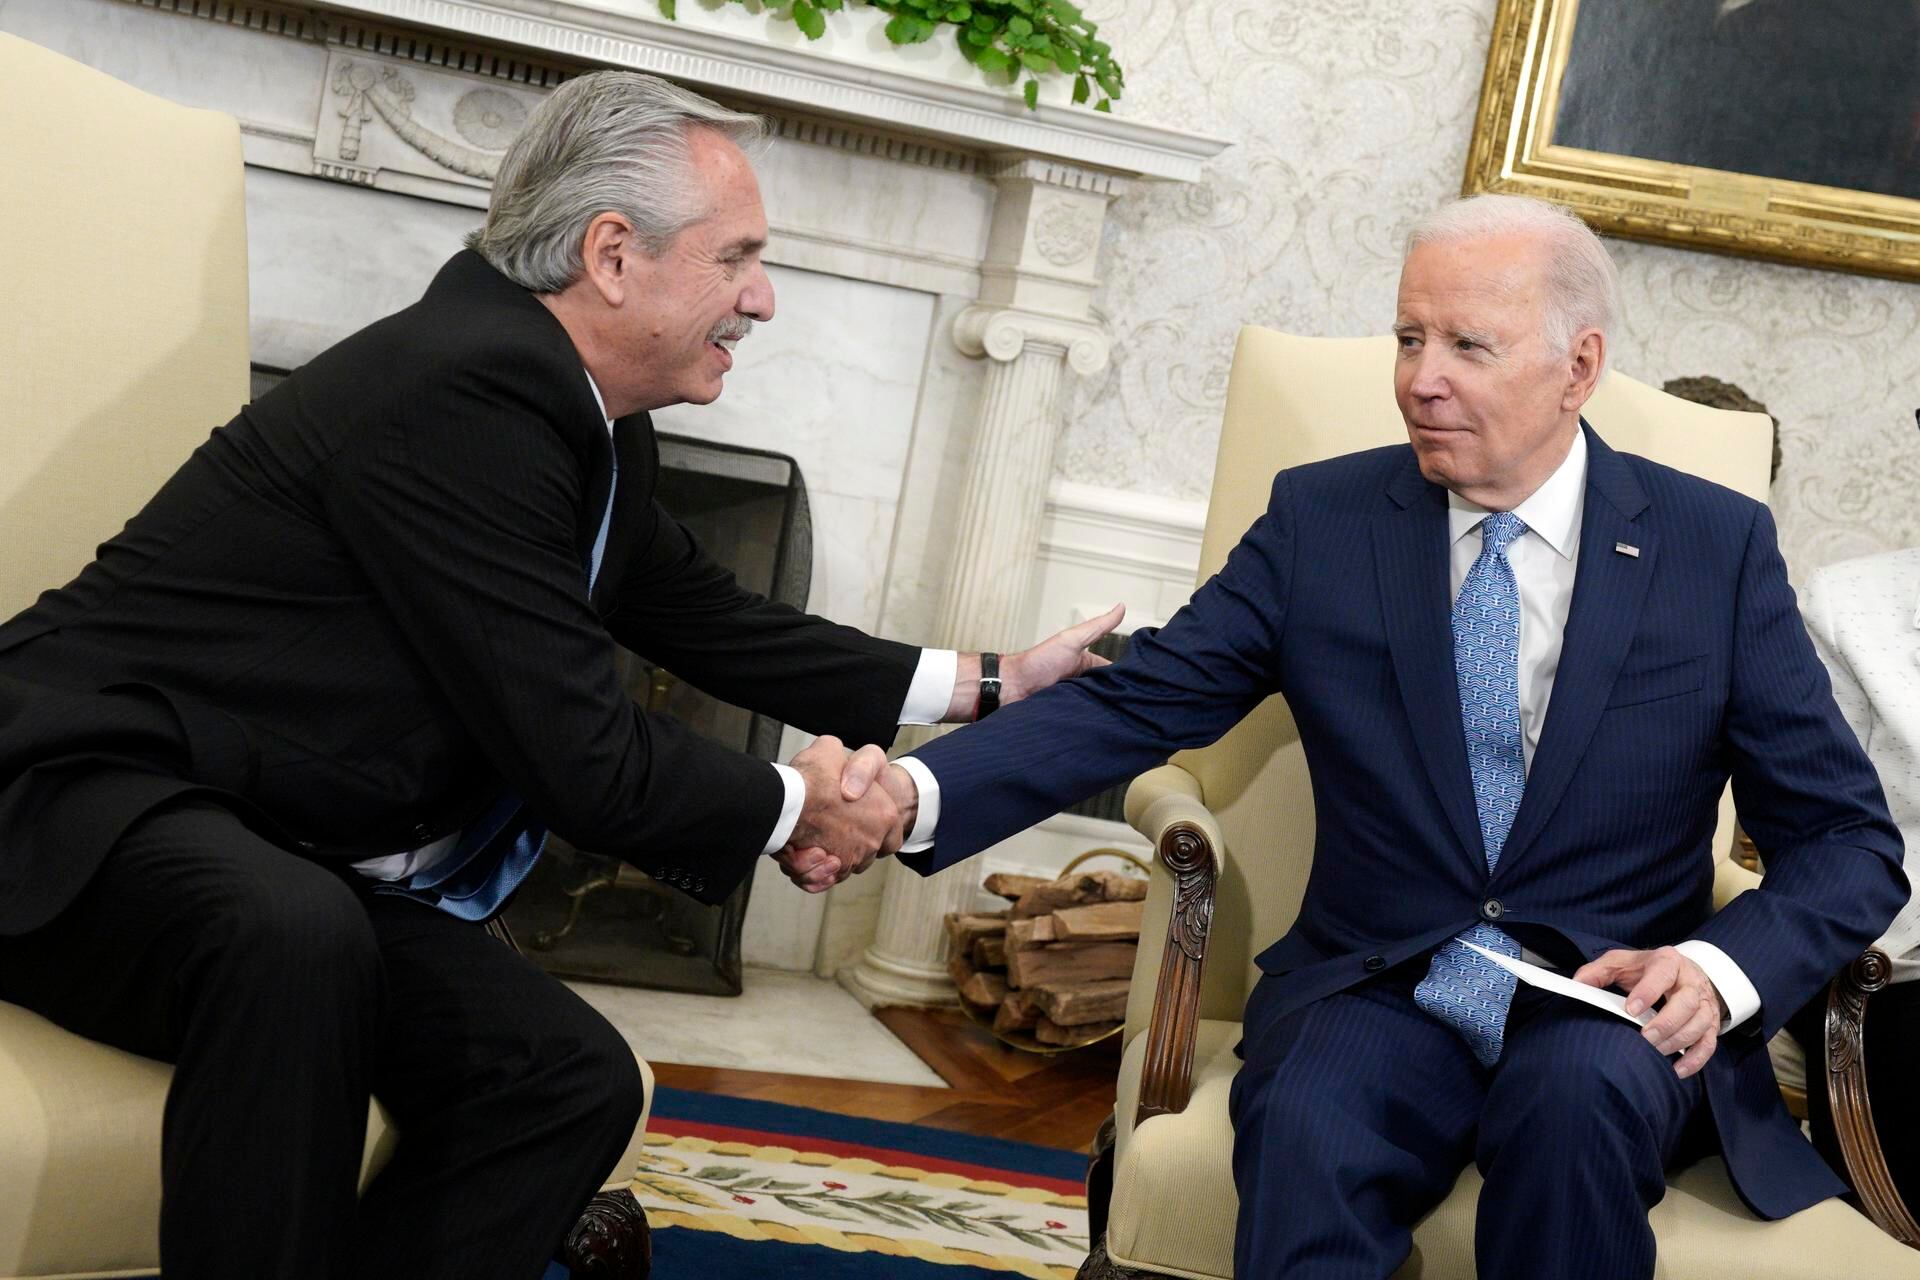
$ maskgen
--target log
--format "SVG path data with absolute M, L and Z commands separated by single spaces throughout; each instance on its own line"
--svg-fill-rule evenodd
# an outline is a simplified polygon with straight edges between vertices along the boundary
M 1033 1028 L 1035 1038 L 1045 1044 L 1068 1047 L 1082 1045 L 1104 1037 L 1123 1025 L 1121 1020 L 1116 1020 L 1072 1026 L 1064 1026 L 1042 1015 Z
M 982 969 L 1003 969 L 1006 965 L 1006 939 L 1004 934 L 979 937 L 974 941 L 972 949 L 972 958 L 975 965 Z
M 977 972 L 960 989 L 961 998 L 983 1014 L 996 1011 L 1008 995 L 1008 985 L 1005 977 L 997 973 Z
M 1010 900 L 1016 900 L 1032 889 L 1051 882 L 1043 877 L 1001 872 L 988 875 L 983 882 L 986 892 Z
M 1013 990 L 1008 992 L 994 1018 L 993 1029 L 996 1033 L 1002 1033 L 1032 1029 L 1042 1015 L 1032 993 Z
M 1138 939 L 1144 916 L 1144 901 L 1114 901 L 1060 909 L 1052 915 L 1054 940 L 1062 942 L 1103 941 Z
M 975 975 L 976 970 L 968 953 L 955 951 L 949 954 L 946 964 L 948 976 L 956 987 L 963 987 Z
M 1144 900 L 1148 881 L 1112 871 L 1080 872 L 1041 884 L 1024 893 L 1014 904 L 1011 917 L 1016 920 L 1049 914 L 1062 908 L 1097 902 Z
M 1046 1016 L 1061 1026 L 1075 1027 L 1124 1019 L 1130 984 L 1125 978 L 1065 986 L 1045 985 L 1033 988 L 1033 996 Z
M 1011 986 L 1024 989 L 1046 984 L 1057 986 L 1131 977 L 1137 953 L 1137 943 L 1057 944 L 1010 950 L 1007 955 L 1008 980 Z
M 970 952 L 975 941 L 979 938 L 1004 934 L 1008 923 L 1005 912 L 989 914 L 949 913 L 943 918 L 952 950 L 956 952 Z
M 1057 940 L 1056 931 L 1056 917 L 1050 914 L 1010 922 L 1006 936 L 1008 949 L 1036 946 Z

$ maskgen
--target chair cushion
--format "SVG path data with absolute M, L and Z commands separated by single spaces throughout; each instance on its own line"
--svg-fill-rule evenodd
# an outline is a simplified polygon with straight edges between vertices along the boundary
M 23 1009 L 0 1002 L 0 1170 L 6 1171 L 0 1201 L 0 1278 L 73 1277 L 142 1274 L 158 1271 L 161 1117 L 172 1070 L 168 1065 L 82 1039 Z M 398 1135 L 378 1102 L 371 1106 L 361 1180 L 362 1189 L 390 1159 Z M 646 1121 L 644 1113 L 607 1186 L 627 1186 L 642 1148 Z M 643 1060 L 640 1065 L 650 1102 L 654 1081 Z
M 1241 1032 L 1238 1024 L 1204 1019 L 1199 1026 L 1192 1097 L 1185 1112 L 1132 1125 L 1147 1037 L 1136 1036 L 1123 1058 L 1118 1091 L 1118 1146 L 1107 1232 L 1108 1253 L 1117 1264 L 1198 1280 L 1228 1280 L 1232 1275 L 1233 1229 L 1237 1203 L 1231 1172 L 1232 1132 L 1227 1113 L 1227 1091 L 1240 1062 L 1232 1052 Z M 1882 1280 L 1920 1280 L 1920 1253 L 1900 1245 L 1843 1202 L 1829 1200 L 1781 1222 L 1762 1222 L 1741 1205 L 1718 1157 L 1680 1171 L 1651 1216 L 1660 1248 L 1656 1276 L 1676 1280 L 1803 1280 L 1856 1274 Z M 1466 1169 L 1450 1196 L 1416 1227 L 1413 1255 L 1397 1274 L 1403 1280 L 1474 1280 L 1472 1237 L 1480 1174 Z

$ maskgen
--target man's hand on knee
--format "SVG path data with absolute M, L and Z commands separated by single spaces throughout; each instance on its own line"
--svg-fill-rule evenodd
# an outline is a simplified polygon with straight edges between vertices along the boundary
M 1618 949 L 1607 952 L 1575 972 L 1573 980 L 1597 987 L 1619 986 L 1627 990 L 1627 1011 L 1634 1015 L 1660 1004 L 1659 1014 L 1643 1029 L 1643 1036 L 1663 1055 L 1682 1054 L 1674 1068 L 1682 1079 L 1698 1072 L 1713 1055 L 1725 1013 L 1720 995 L 1701 966 L 1671 946 L 1645 951 Z

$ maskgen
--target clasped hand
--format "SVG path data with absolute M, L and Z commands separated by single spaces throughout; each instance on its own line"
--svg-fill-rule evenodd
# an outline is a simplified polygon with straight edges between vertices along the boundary
M 914 790 L 904 771 L 890 765 L 882 749 L 872 744 L 851 752 L 836 738 L 823 735 L 790 761 L 807 785 L 803 809 L 786 846 L 774 855 L 791 881 L 809 892 L 821 892 L 868 868 L 875 859 L 898 851 L 913 821 Z

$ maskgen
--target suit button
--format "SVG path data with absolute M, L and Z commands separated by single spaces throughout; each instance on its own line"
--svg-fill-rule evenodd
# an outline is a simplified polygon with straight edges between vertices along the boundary
M 1377 954 L 1366 957 L 1362 964 L 1366 971 L 1372 973 L 1382 971 L 1386 966 L 1386 962 L 1383 956 Z
M 690 892 L 697 894 L 705 893 L 707 885 L 704 879 L 696 876 L 692 878 L 689 887 Z
M 1498 920 L 1504 914 L 1504 906 L 1497 898 L 1489 898 L 1481 905 L 1480 914 L 1485 920 L 1492 921 Z
M 423 822 L 414 824 L 411 833 L 413 838 L 424 843 L 431 838 L 431 829 Z

